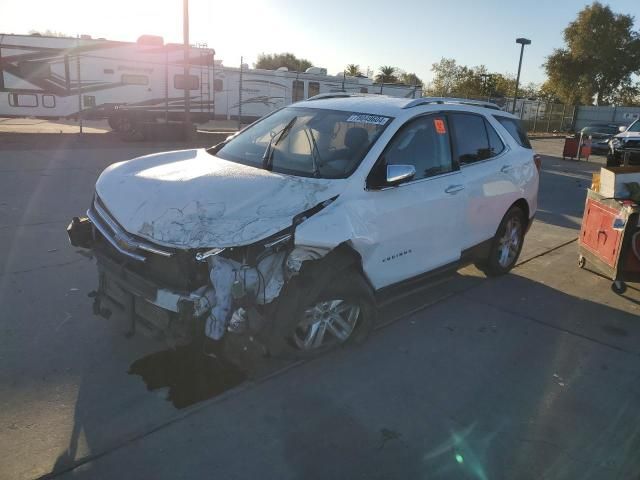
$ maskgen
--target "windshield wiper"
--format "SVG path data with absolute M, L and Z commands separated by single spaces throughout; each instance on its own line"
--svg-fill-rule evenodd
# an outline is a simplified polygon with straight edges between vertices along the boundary
M 283 139 L 285 138 L 297 120 L 297 116 L 294 116 L 281 130 L 272 136 L 267 146 L 263 155 L 263 168 L 266 170 L 271 170 L 274 151 L 274 147 Z M 274 140 L 277 136 L 278 138 L 274 144 Z
M 312 147 L 311 152 L 311 157 L 313 173 L 314 177 L 318 178 L 320 175 L 319 162 L 317 160 L 322 160 L 321 159 L 319 151 L 315 137 L 311 128 L 304 127 L 304 131 L 306 135 L 311 147 Z M 316 154 L 318 159 L 316 160 Z

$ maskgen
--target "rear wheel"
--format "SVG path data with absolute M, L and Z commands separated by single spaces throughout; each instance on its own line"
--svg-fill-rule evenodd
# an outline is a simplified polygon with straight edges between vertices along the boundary
M 503 218 L 494 237 L 490 250 L 489 256 L 479 267 L 483 272 L 489 276 L 496 276 L 505 274 L 511 270 L 516 264 L 522 248 L 526 226 L 526 216 L 521 208 L 514 206 L 509 209 Z
M 132 115 L 123 113 L 119 113 L 111 116 L 108 122 L 112 129 L 121 134 L 126 138 L 132 138 L 139 134 L 139 130 L 137 122 Z

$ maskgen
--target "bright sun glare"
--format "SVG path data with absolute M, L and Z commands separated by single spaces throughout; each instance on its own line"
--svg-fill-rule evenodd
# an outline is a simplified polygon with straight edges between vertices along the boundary
M 112 40 L 134 41 L 142 34 L 161 35 L 166 42 L 182 42 L 182 0 L 161 1 L 147 0 L 113 0 L 106 2 L 70 0 L 62 10 L 57 2 L 41 1 L 28 17 L 20 13 L 21 2 L 13 2 L 3 8 L 8 17 L 12 18 L 11 33 L 26 33 L 32 30 L 44 31 L 48 29 L 72 36 L 87 34 Z M 268 1 L 244 0 L 240 2 L 226 2 L 222 4 L 208 0 L 190 0 L 190 43 L 206 43 L 217 51 L 216 57 L 224 60 L 225 64 L 237 65 L 242 54 L 248 63 L 255 61 L 255 54 L 262 52 L 277 51 L 281 48 L 284 35 L 279 28 L 271 28 L 268 35 L 263 35 L 266 25 L 273 25 L 275 20 L 282 22 L 284 17 L 282 11 L 275 17 Z

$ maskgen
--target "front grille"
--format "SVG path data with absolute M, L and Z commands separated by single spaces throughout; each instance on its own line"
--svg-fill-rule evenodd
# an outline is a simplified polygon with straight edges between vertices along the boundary
M 170 251 L 164 247 L 160 247 L 138 238 L 126 232 L 108 212 L 102 204 L 96 201 L 91 209 L 87 212 L 95 227 L 95 248 L 98 254 L 103 254 L 134 272 L 154 282 L 162 287 L 183 292 L 190 292 L 206 284 L 208 279 L 208 269 L 206 263 L 195 261 L 195 252 L 187 250 L 174 250 Z

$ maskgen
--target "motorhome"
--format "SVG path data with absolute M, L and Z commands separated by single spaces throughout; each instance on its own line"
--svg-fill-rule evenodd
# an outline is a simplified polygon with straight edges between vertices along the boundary
M 184 119 L 185 103 L 184 89 L 188 87 L 191 118 L 197 124 L 214 118 L 252 121 L 282 107 L 321 93 L 339 92 L 381 94 L 398 97 L 414 98 L 422 96 L 421 87 L 396 84 L 380 84 L 367 77 L 353 77 L 345 75 L 328 75 L 325 68 L 312 67 L 303 72 L 288 71 L 285 67 L 275 70 L 250 69 L 247 65 L 229 67 L 214 59 L 215 51 L 203 44 L 192 46 L 188 51 L 189 75 L 184 76 L 184 47 L 180 44 L 164 43 L 162 37 L 143 35 L 135 43 L 92 38 L 84 35 L 78 38 L 54 37 L 35 35 L 0 35 L 0 117 L 75 118 L 108 119 L 111 128 L 123 132 L 133 131 L 140 123 L 178 121 Z

